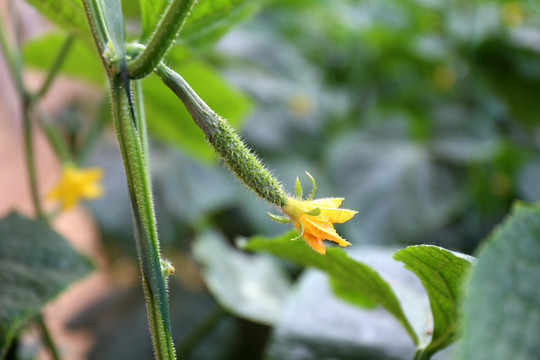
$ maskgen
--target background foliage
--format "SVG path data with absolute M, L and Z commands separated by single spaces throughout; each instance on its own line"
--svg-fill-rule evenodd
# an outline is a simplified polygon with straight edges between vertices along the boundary
M 530 2 L 384 0 L 309 0 L 255 2 L 218 0 L 200 3 L 167 60 L 213 109 L 241 129 L 244 136 L 291 192 L 295 177 L 307 170 L 318 180 L 319 196 L 344 196 L 346 207 L 360 211 L 356 218 L 339 229 L 353 245 L 349 253 L 331 248 L 325 259 L 279 235 L 288 229 L 267 219 L 267 207 L 238 185 L 218 163 L 181 103 L 155 78 L 144 79 L 145 104 L 152 138 L 152 166 L 160 235 L 166 252 L 173 259 L 195 257 L 203 266 L 199 275 L 205 279 L 209 291 L 192 290 L 181 273 L 171 283 L 172 326 L 181 359 L 326 359 L 334 356 L 343 359 L 411 359 L 416 349 L 408 334 L 433 352 L 451 342 L 457 329 L 456 317 L 461 281 L 473 260 L 435 246 L 402 249 L 409 245 L 427 243 L 470 254 L 510 210 L 513 200 L 540 201 L 537 179 L 540 175 L 539 151 L 540 33 L 538 7 Z M 478 304 L 494 300 L 512 284 L 523 284 L 523 299 L 530 299 L 527 312 L 515 304 L 516 329 L 532 313 L 538 319 L 538 289 L 531 286 L 540 258 L 517 245 L 511 257 L 499 267 L 499 280 L 507 277 L 521 257 L 532 256 L 519 281 L 509 277 L 499 284 L 485 284 L 504 243 L 515 239 L 515 229 L 538 209 L 520 208 L 492 238 L 494 249 L 485 246 L 469 286 L 472 291 L 464 306 L 464 335 L 484 333 L 486 345 L 500 336 L 515 337 L 513 328 L 502 335 L 483 332 L 496 322 L 490 317 L 476 317 Z M 132 290 L 120 290 L 73 321 L 72 326 L 100 334 L 90 355 L 91 359 L 150 358 L 151 352 L 141 295 L 136 284 Z M 107 197 L 88 204 L 98 222 L 109 261 L 135 260 L 127 192 L 116 145 L 104 137 L 84 161 L 105 168 Z M 86 36 L 79 36 L 61 72 L 101 88 L 105 80 L 95 51 Z M 26 65 L 46 69 L 67 35 L 56 29 L 23 45 Z M 51 13 L 52 2 L 32 0 L 61 27 L 83 32 L 86 26 L 77 2 L 58 2 L 72 5 Z M 160 2 L 141 1 L 141 8 L 126 0 L 124 7 L 129 25 L 147 35 Z M 90 119 L 75 105 L 58 124 L 66 134 L 108 121 L 107 110 Z M 230 247 L 239 238 L 257 235 L 272 237 L 272 243 L 257 237 L 242 245 L 248 250 L 277 253 L 288 262 L 259 254 L 248 256 Z M 478 360 L 483 349 L 471 335 L 454 351 Z M 523 359 L 532 359 L 537 348 L 530 339 L 522 339 Z M 537 249 L 538 229 L 518 237 L 531 241 L 522 247 Z M 417 279 L 392 258 L 392 254 L 420 277 L 428 294 Z M 384 295 L 363 289 L 373 280 Z M 536 333 L 540 321 L 530 320 L 526 332 Z M 492 303 L 492 310 L 507 311 L 505 303 Z M 363 262 L 374 268 L 382 277 L 362 268 Z M 451 358 L 448 351 L 435 355 L 435 359 Z M 380 304 L 397 318 L 373 306 Z M 300 266 L 320 269 L 302 271 Z

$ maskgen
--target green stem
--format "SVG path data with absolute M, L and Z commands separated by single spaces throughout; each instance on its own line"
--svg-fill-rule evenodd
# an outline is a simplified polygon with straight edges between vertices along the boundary
M 200 342 L 219 322 L 223 318 L 227 315 L 227 312 L 220 307 L 218 307 L 204 318 L 183 341 L 178 348 L 178 353 L 183 357 L 187 357 L 190 353 Z
M 17 52 L 11 51 L 5 32 L 4 27 L 0 24 L 0 46 L 10 73 L 13 79 L 17 92 L 22 95 L 26 96 L 25 89 L 23 84 L 22 75 L 22 66 L 20 57 L 15 54 Z
M 111 90 L 111 98 L 114 120 L 114 125 L 123 159 L 131 202 L 136 244 L 139 256 L 143 285 L 147 306 L 149 323 L 157 359 L 175 359 L 174 348 L 171 333 L 166 283 L 162 275 L 159 252 L 159 245 L 152 199 L 151 185 L 147 157 L 139 133 L 142 129 L 135 127 L 129 107 L 128 95 L 122 78 L 118 75 L 110 78 Z M 136 86 L 136 93 L 140 87 Z M 140 99 L 138 93 L 136 98 Z M 140 118 L 139 123 L 144 120 Z
M 91 28 L 94 41 L 98 47 L 104 67 L 107 71 L 110 85 L 113 122 L 124 165 L 130 198 L 136 245 L 138 253 L 143 286 L 147 308 L 149 324 L 156 359 L 175 359 L 175 355 L 171 332 L 166 282 L 162 274 L 157 230 L 153 205 L 150 177 L 146 149 L 142 141 L 146 141 L 146 134 L 141 136 L 140 132 L 145 130 L 146 126 L 136 127 L 136 123 L 144 124 L 144 119 L 141 112 L 132 108 L 133 102 L 126 87 L 130 84 L 117 73 L 109 71 L 110 67 L 104 53 L 105 41 L 110 38 L 106 32 L 107 27 L 100 6 L 99 0 L 83 0 L 87 18 Z M 142 101 L 140 87 L 136 86 L 134 90 L 138 101 Z M 140 119 L 133 119 L 134 115 Z
M 75 34 L 69 34 L 62 46 L 45 79 L 40 89 L 36 92 L 36 97 L 40 98 L 46 94 L 62 65 L 72 45 L 75 38 Z
M 161 64 L 155 71 L 161 79 L 182 101 L 196 123 L 205 135 L 209 143 L 224 162 L 245 185 L 263 199 L 276 206 L 283 207 L 287 201 L 287 197 L 280 184 L 265 167 L 255 154 L 248 148 L 227 122 L 215 113 L 196 93 L 182 77 L 171 69 Z
M 426 352 L 425 349 L 418 349 L 415 354 L 413 358 L 413 360 L 427 360 L 431 359 L 431 353 Z
M 144 50 L 132 61 L 128 65 L 128 70 L 130 78 L 137 79 L 142 78 L 148 75 L 157 67 L 159 63 L 169 50 L 173 42 L 197 0 L 172 0 L 168 6 L 163 16 L 160 20 L 155 30 L 152 34 Z
M 55 345 L 53 342 L 47 327 L 45 323 L 44 322 L 42 315 L 41 314 L 37 316 L 37 321 L 40 327 L 42 333 L 42 337 L 44 342 L 50 353 L 53 360 L 59 360 L 60 358 L 59 354 Z
M 107 61 L 104 55 L 107 48 L 110 37 L 108 33 L 105 19 L 101 5 L 100 0 L 83 0 L 83 4 L 94 42 L 98 49 L 99 54 L 105 69 L 108 69 Z
M 29 178 L 31 195 L 32 201 L 38 218 L 43 221 L 46 221 L 46 217 L 41 204 L 37 180 L 36 167 L 34 155 L 33 136 L 33 127 L 32 120 L 30 116 L 30 101 L 26 96 L 23 101 L 23 126 L 24 140 L 26 164 Z

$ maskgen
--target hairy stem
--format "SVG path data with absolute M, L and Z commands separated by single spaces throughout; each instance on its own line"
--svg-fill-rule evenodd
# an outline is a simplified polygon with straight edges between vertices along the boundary
M 107 61 L 104 56 L 110 39 L 108 32 L 104 15 L 99 0 L 82 0 L 88 22 L 94 42 L 97 47 L 99 54 L 105 69 L 109 68 L 108 67 Z
M 159 63 L 169 50 L 173 42 L 197 0 L 172 0 L 151 36 L 144 50 L 132 61 L 128 65 L 129 77 L 135 79 L 142 78 L 148 75 L 157 67 Z
M 287 201 L 287 197 L 280 184 L 258 158 L 246 145 L 230 126 L 228 122 L 216 114 L 195 92 L 180 75 L 164 65 L 160 65 L 156 71 L 161 80 L 181 99 L 196 123 L 205 135 L 207 140 L 222 160 L 245 185 L 263 199 L 276 206 L 283 207 Z
M 133 112 L 129 108 L 131 102 L 127 98 L 132 95 L 127 92 L 121 77 L 118 75 L 110 78 L 111 88 L 111 98 L 114 120 L 114 125 L 123 159 L 130 196 L 136 244 L 139 256 L 143 286 L 145 293 L 150 329 L 157 359 L 175 359 L 174 347 L 172 340 L 169 315 L 168 299 L 165 280 L 163 278 L 160 262 L 158 237 L 153 206 L 147 155 L 143 146 L 139 132 L 142 128 L 136 128 L 132 116 Z M 140 119 L 135 122 L 143 123 L 145 119 Z M 138 91 L 137 85 L 134 90 Z
M 112 59 L 106 58 L 104 41 L 110 39 L 114 47 L 117 61 L 122 60 L 117 57 L 125 55 L 122 23 L 118 23 L 118 7 L 109 13 L 114 39 L 108 35 L 107 19 L 104 15 L 100 0 L 83 0 L 88 21 L 92 30 L 92 35 L 100 53 L 103 64 L 108 76 L 110 85 L 113 122 L 125 170 L 130 199 L 136 244 L 138 255 L 151 335 L 156 359 L 164 360 L 175 359 L 175 354 L 170 324 L 168 298 L 165 279 L 162 274 L 157 228 L 153 205 L 146 139 L 146 134 L 141 134 L 146 128 L 142 107 L 134 109 L 132 95 L 129 89 L 131 83 L 124 72 L 111 71 L 114 67 L 115 63 L 109 63 Z M 140 92 L 140 87 L 137 83 L 134 89 L 137 101 L 142 103 L 142 96 Z

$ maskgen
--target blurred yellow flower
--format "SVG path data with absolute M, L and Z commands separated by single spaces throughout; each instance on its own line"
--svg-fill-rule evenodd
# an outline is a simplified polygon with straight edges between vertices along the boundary
M 505 2 L 501 8 L 501 17 L 502 21 L 506 26 L 513 27 L 519 26 L 523 23 L 525 15 L 523 10 L 520 4 L 516 2 Z
M 289 198 L 287 203 L 283 208 L 284 213 L 288 215 L 293 221 L 300 234 L 310 247 L 319 253 L 324 255 L 326 251 L 323 240 L 328 240 L 336 242 L 341 246 L 352 245 L 344 239 L 340 237 L 334 228 L 333 223 L 342 223 L 352 218 L 358 212 L 345 209 L 338 209 L 344 198 L 330 198 L 314 200 L 301 200 Z
M 435 68 L 433 73 L 432 78 L 434 84 L 438 90 L 443 91 L 447 91 L 451 89 L 454 85 L 456 80 L 456 76 L 455 72 L 451 66 L 447 65 L 440 65 Z
M 63 166 L 61 178 L 54 188 L 47 194 L 47 199 L 53 201 L 59 201 L 63 211 L 69 210 L 73 207 L 82 199 L 94 199 L 103 195 L 103 189 L 99 182 L 103 176 L 103 171 L 100 167 L 95 167 L 83 169 L 71 165 Z

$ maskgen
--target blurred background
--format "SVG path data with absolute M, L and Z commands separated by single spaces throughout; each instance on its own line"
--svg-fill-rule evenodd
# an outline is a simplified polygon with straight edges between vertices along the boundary
M 390 251 L 413 244 L 433 244 L 470 254 L 507 214 L 514 200 L 540 201 L 540 160 L 537 155 L 540 145 L 540 7 L 532 1 L 340 0 L 273 0 L 255 4 L 244 2 L 213 28 L 181 37 L 167 59 L 213 109 L 231 122 L 291 193 L 297 176 L 310 191 L 306 170 L 318 181 L 317 197 L 344 196 L 344 207 L 359 211 L 353 220 L 337 228 L 357 249 L 367 249 L 363 256 L 387 271 L 395 271 Z M 256 235 L 279 236 L 290 229 L 267 218 L 270 207 L 251 194 L 218 162 L 179 100 L 153 76 L 143 81 L 145 102 L 152 139 L 151 156 L 156 210 L 163 251 L 177 269 L 170 281 L 172 325 L 176 345 L 181 359 L 411 359 L 415 349 L 402 328 L 384 312 L 346 304 L 336 298 L 321 273 L 301 273 L 301 269 L 276 259 L 250 257 L 232 248 L 238 239 Z M 152 354 L 143 296 L 140 284 L 124 172 L 112 129 L 104 74 L 90 39 L 78 38 L 43 106 L 51 122 L 59 128 L 86 165 L 103 167 L 105 196 L 58 217 L 54 225 L 81 251 L 97 261 L 99 269 L 48 306 L 46 313 L 65 359 L 150 359 Z M 30 214 L 31 205 L 24 171 L 20 113 L 11 80 L 2 58 L 0 62 L 0 146 L 0 201 L 2 216 L 14 209 Z M 18 28 L 28 83 L 38 82 L 67 36 L 22 1 L 14 1 L 18 20 L 8 16 L 8 0 L 2 0 L 2 24 Z M 37 137 L 39 184 L 44 195 L 56 182 L 60 167 L 42 134 Z M 124 1 L 128 31 L 135 40 L 139 30 L 137 2 Z M 47 358 L 31 330 L 24 339 L 28 358 Z M 250 294 L 232 310 L 225 299 L 250 290 Z M 81 147 L 81 139 L 95 131 L 93 146 Z M 209 285 L 212 281 L 226 285 L 221 289 Z M 256 316 L 244 310 L 256 307 Z

